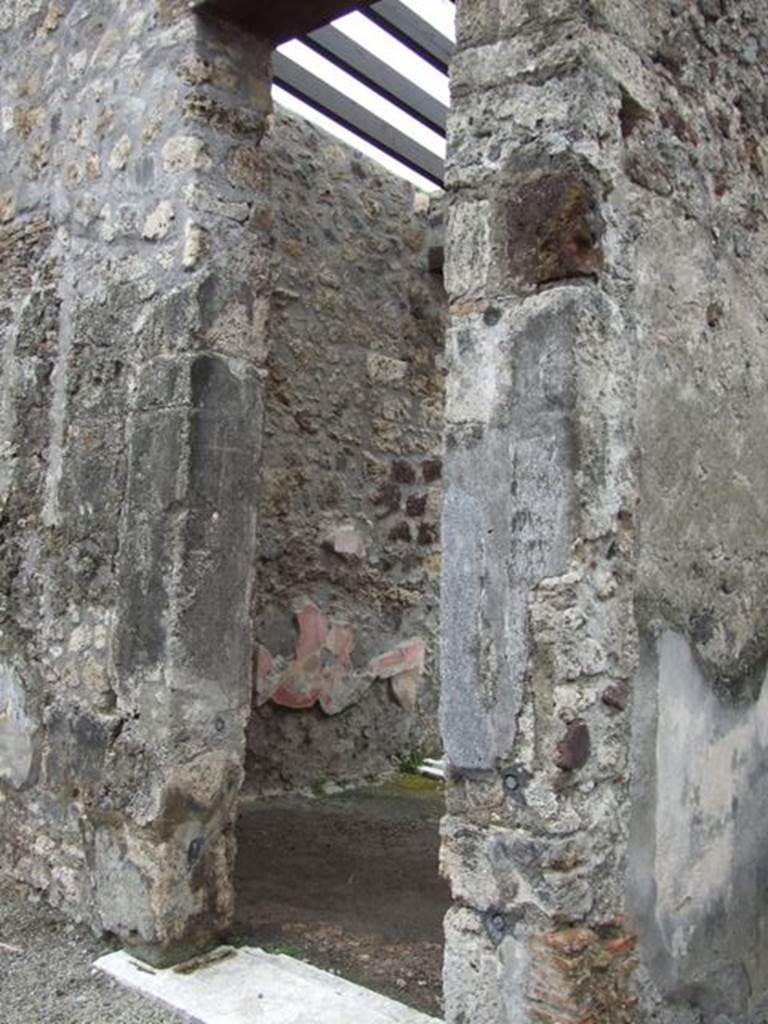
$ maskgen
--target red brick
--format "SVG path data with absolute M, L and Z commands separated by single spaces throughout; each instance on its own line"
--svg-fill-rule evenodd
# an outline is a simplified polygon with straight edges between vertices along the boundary
M 410 517 L 418 518 L 422 516 L 426 509 L 427 499 L 427 495 L 410 495 L 406 502 L 406 514 Z
M 405 484 L 413 484 L 416 480 L 416 471 L 411 464 L 403 460 L 395 460 L 392 465 L 392 479 L 398 483 Z
M 442 461 L 436 458 L 422 461 L 422 475 L 425 482 L 430 483 L 440 479 L 442 475 Z

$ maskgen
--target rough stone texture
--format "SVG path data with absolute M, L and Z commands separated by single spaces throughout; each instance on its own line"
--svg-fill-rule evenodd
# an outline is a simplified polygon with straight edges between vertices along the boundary
M 694 1006 L 693 1020 L 748 1021 L 765 1019 L 766 909 L 762 899 L 767 810 L 762 784 L 765 760 L 768 687 L 762 686 L 757 701 L 723 701 L 706 676 L 694 648 L 682 634 L 667 627 L 645 650 L 635 712 L 636 738 L 630 885 L 632 913 L 640 923 L 647 965 L 654 979 L 673 1001 Z M 669 1010 L 661 1019 L 678 1020 Z
M 764 1021 L 768 981 L 765 941 L 768 919 L 762 861 L 768 834 L 759 781 L 765 775 L 765 681 L 768 646 L 765 441 L 768 425 L 764 396 L 768 283 L 765 273 L 768 92 L 765 2 L 666 4 L 645 19 L 645 35 L 630 42 L 643 67 L 625 81 L 625 107 L 637 111 L 625 129 L 625 185 L 622 197 L 632 238 L 633 313 L 637 340 L 637 427 L 640 458 L 636 612 L 642 641 L 640 671 L 635 684 L 632 872 L 630 906 L 639 931 L 645 968 L 667 1002 L 659 1021 Z
M 411 191 L 312 130 L 283 118 L 266 148 L 267 52 L 257 41 L 190 16 L 186 0 L 13 3 L 0 9 L 2 169 L 0 180 L 0 868 L 88 921 L 164 956 L 226 925 L 231 909 L 232 827 L 248 718 L 253 779 L 263 788 L 361 777 L 433 736 L 435 584 L 443 541 L 441 725 L 450 773 L 441 859 L 455 899 L 446 924 L 447 1024 L 761 1024 L 768 1012 L 764 683 L 768 661 L 766 418 L 766 0 L 459 0 L 446 208 L 430 213 Z M 438 532 L 442 464 L 438 431 L 442 402 L 440 248 L 424 229 L 446 215 L 445 279 L 449 295 L 443 532 Z M 263 380 L 269 377 L 258 559 L 255 539 Z M 269 277 L 272 242 L 279 257 L 276 287 Z M 255 563 L 264 586 L 251 594 Z
M 441 719 L 451 774 L 442 855 L 456 901 L 447 921 L 446 1016 L 450 1024 L 659 1021 L 670 1024 L 744 1024 L 763 1020 L 768 982 L 763 948 L 767 913 L 761 865 L 766 819 L 757 781 L 765 772 L 762 687 L 766 669 L 764 408 L 765 246 L 765 2 L 734 3 L 458 0 L 458 49 L 452 69 L 446 280 L 451 305 L 445 482 Z
M 256 699 L 249 731 L 249 785 L 262 789 L 344 783 L 380 775 L 419 749 L 438 749 L 436 660 L 442 441 L 444 294 L 440 275 L 428 270 L 428 198 L 309 124 L 281 112 L 263 155 L 272 162 L 272 211 L 275 248 L 275 291 L 270 325 L 258 573 L 253 616 L 259 644 Z M 251 173 L 241 161 L 237 173 Z
M 2 142 L 0 254 L 0 332 L 3 340 L 0 410 L 0 870 L 39 889 L 56 905 L 161 957 L 226 925 L 231 911 L 232 823 L 242 770 L 244 729 L 250 701 L 251 632 L 249 619 L 263 382 L 264 322 L 269 295 L 268 242 L 261 223 L 268 190 L 245 189 L 225 176 L 229 156 L 243 145 L 258 149 L 269 105 L 268 47 L 185 13 L 185 5 L 147 2 L 26 2 L 4 5 L 0 20 Z
M 0 779 L 17 791 L 22 788 L 30 781 L 35 762 L 37 727 L 26 711 L 27 698 L 21 681 L 13 670 L 6 670 L 0 677 L 0 766 Z

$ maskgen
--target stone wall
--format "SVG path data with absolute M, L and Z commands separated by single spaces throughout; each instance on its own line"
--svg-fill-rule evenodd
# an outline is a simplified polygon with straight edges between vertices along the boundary
M 623 197 L 632 238 L 633 315 L 636 323 L 639 516 L 636 610 L 642 644 L 635 694 L 633 821 L 630 904 L 641 937 L 644 967 L 669 1004 L 657 1019 L 668 1021 L 763 1021 L 768 1005 L 768 913 L 763 864 L 768 835 L 768 808 L 760 781 L 768 769 L 765 741 L 768 655 L 768 551 L 766 547 L 768 468 L 765 460 L 768 290 L 765 266 L 768 255 L 768 42 L 764 32 L 768 10 L 764 2 L 669 4 L 637 21 L 631 48 L 642 68 L 626 79 L 625 190 Z
M 526 0 L 458 0 L 458 51 L 453 65 L 446 281 L 450 300 L 442 645 L 442 724 L 451 770 L 442 859 L 456 899 L 447 923 L 446 1015 L 451 1024 L 662 1021 L 668 1024 L 734 1024 L 764 1019 L 766 902 L 761 870 L 765 814 L 758 780 L 764 772 L 765 579 L 764 382 L 766 93 L 762 1 L 532 4 Z
M 380 776 L 417 752 L 440 749 L 437 728 L 436 640 L 438 627 L 439 531 L 442 462 L 444 293 L 440 274 L 429 270 L 427 249 L 428 197 L 305 121 L 280 113 L 266 149 L 271 162 L 275 281 L 270 327 L 260 527 L 254 621 L 258 642 L 254 712 L 249 729 L 249 783 L 260 789 L 319 786 Z
M 188 3 L 26 0 L 1 6 L 0 21 L 2 140 L 0 176 L 0 331 L 2 335 L 2 392 L 0 398 L 0 871 L 39 888 L 52 902 L 158 955 L 207 938 L 228 920 L 231 909 L 232 824 L 244 757 L 243 733 L 250 701 L 250 612 L 269 273 L 269 242 L 264 223 L 269 188 L 259 146 L 269 105 L 269 50 L 262 42 L 190 16 Z
M 267 148 L 268 47 L 190 12 L 187 2 L 14 2 L 0 11 L 0 330 L 2 337 L 0 436 L 0 870 L 160 959 L 210 938 L 231 916 L 232 831 L 249 727 L 254 783 L 263 787 L 359 778 L 434 737 L 434 586 L 443 542 L 441 727 L 450 771 L 442 857 L 456 900 L 446 925 L 446 1016 L 449 1024 L 757 1024 L 766 1016 L 765 771 L 766 574 L 765 505 L 766 156 L 765 0 L 459 0 L 448 179 L 448 328 L 443 533 L 439 536 L 442 291 L 424 263 L 424 212 L 411 191 L 314 131 L 282 117 Z M 264 380 L 269 379 L 260 543 L 256 531 Z M 252 717 L 253 611 L 257 710 Z

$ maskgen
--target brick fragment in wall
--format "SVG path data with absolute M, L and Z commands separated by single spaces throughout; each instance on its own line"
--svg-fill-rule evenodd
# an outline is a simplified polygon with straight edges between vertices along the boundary
M 400 488 L 394 482 L 388 481 L 380 486 L 374 494 L 372 499 L 373 503 L 377 508 L 377 514 L 385 516 L 392 512 L 399 510 L 400 506 L 401 494 Z
M 589 729 L 585 722 L 577 720 L 568 724 L 562 737 L 556 744 L 554 759 L 555 763 L 561 770 L 569 772 L 583 768 L 590 756 L 591 745 Z
M 636 955 L 637 937 L 627 930 L 624 918 L 620 915 L 597 930 L 584 927 L 571 927 L 542 934 L 534 938 L 527 992 L 529 1019 L 537 1024 L 559 1024 L 563 1020 L 580 1024 L 634 1024 L 638 999 L 632 988 L 633 975 L 638 965 Z
M 411 526 L 404 520 L 392 527 L 388 534 L 389 540 L 396 542 L 402 542 L 409 543 L 412 539 Z
M 392 478 L 395 482 L 408 485 L 416 482 L 416 471 L 413 465 L 406 461 L 399 459 L 392 462 Z
M 421 494 L 415 494 L 409 496 L 406 501 L 406 513 L 409 517 L 418 518 L 424 515 L 427 505 L 427 495 Z
M 602 238 L 604 230 L 599 191 L 590 169 L 573 160 L 566 160 L 560 168 L 543 158 L 540 167 L 526 166 L 534 161 L 525 159 L 519 173 L 512 172 L 505 204 L 508 245 L 506 255 L 508 272 L 511 278 L 530 285 L 541 285 L 571 278 L 597 275 L 603 266 Z
M 439 459 L 430 459 L 422 462 L 421 468 L 423 478 L 426 483 L 431 483 L 440 479 L 442 475 L 442 461 Z
M 417 539 L 420 546 L 431 546 L 437 543 L 439 539 L 439 526 L 435 523 L 431 523 L 423 522 L 419 524 Z

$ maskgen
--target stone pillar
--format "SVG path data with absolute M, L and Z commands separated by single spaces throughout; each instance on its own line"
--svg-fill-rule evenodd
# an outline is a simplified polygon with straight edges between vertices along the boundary
M 762 867 L 766 839 L 764 786 L 768 614 L 765 491 L 765 322 L 766 88 L 763 2 L 694 2 L 458 0 L 458 50 L 452 71 L 447 279 L 452 305 L 447 433 L 442 721 L 451 774 L 442 857 L 456 900 L 447 924 L 446 996 L 448 1022 L 735 1024 L 762 1021 L 768 1004 L 767 907 Z
M 449 766 L 448 813 L 443 825 L 443 868 L 450 878 L 455 902 L 446 923 L 445 1014 L 449 1024 L 543 1024 L 630 1021 L 633 937 L 625 930 L 623 882 L 628 824 L 628 684 L 637 660 L 631 589 L 634 517 L 632 331 L 625 315 L 627 265 L 623 233 L 610 201 L 620 165 L 622 91 L 602 65 L 600 41 L 578 1 L 534 5 L 523 0 L 458 0 L 458 50 L 453 64 L 448 179 L 450 205 L 445 273 L 450 298 L 443 577 L 442 726 Z
M 188 2 L 40 4 L 34 0 L 0 16 L 4 131 L 0 318 L 3 340 L 2 508 L 5 531 L 0 690 L 0 867 L 45 891 L 50 899 L 163 960 L 209 939 L 230 921 L 233 830 L 251 688 L 250 604 L 253 578 L 266 319 L 269 299 L 268 180 L 260 145 L 269 109 L 269 46 L 241 31 L 192 14 Z

